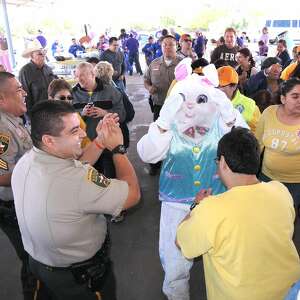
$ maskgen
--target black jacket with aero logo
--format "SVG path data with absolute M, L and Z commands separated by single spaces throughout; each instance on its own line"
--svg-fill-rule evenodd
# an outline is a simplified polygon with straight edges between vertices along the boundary
M 213 51 L 211 55 L 211 63 L 215 63 L 216 61 L 220 59 L 225 60 L 228 64 L 234 68 L 238 65 L 237 61 L 236 61 L 235 57 L 237 53 L 239 48 L 236 46 L 232 48 L 228 48 L 226 45 L 222 45 L 217 47 L 213 50 Z

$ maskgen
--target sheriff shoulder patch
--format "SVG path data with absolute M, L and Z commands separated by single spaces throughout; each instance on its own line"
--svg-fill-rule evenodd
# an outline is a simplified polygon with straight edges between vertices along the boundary
M 0 133 L 0 155 L 3 155 L 8 149 L 9 144 L 10 140 L 10 136 L 6 134 Z
M 111 181 L 102 174 L 100 173 L 95 169 L 91 167 L 88 170 L 87 177 L 88 181 L 92 182 L 97 185 L 104 188 L 108 187 Z
M 8 163 L 4 160 L 0 158 L 0 169 L 3 170 L 8 171 Z

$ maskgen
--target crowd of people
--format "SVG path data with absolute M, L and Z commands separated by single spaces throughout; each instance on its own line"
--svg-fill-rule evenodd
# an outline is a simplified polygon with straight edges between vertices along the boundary
M 134 64 L 137 75 L 143 76 L 144 86 L 148 93 L 153 119 L 148 132 L 138 141 L 137 150 L 142 161 L 149 164 L 149 175 L 160 174 L 159 199 L 162 203 L 160 223 L 159 252 L 165 276 L 161 289 L 169 300 L 188 300 L 190 271 L 195 257 L 203 256 L 208 299 L 295 299 L 287 295 L 292 285 L 300 279 L 300 261 L 293 240 L 295 218 L 299 216 L 300 188 L 300 46 L 294 46 L 292 60 L 288 53 L 285 40 L 278 40 L 276 56 L 268 56 L 268 35 L 265 27 L 259 43 L 264 59 L 260 67 L 256 65 L 251 52 L 245 45 L 246 33 L 238 37 L 234 28 L 226 28 L 218 46 L 211 52 L 209 60 L 205 59 L 207 40 L 199 31 L 194 39 L 188 32 L 181 35 L 163 29 L 157 42 L 151 35 L 143 49 L 147 66 L 143 71 L 139 61 L 139 43 L 135 35 L 122 29 L 119 38 L 101 36 L 97 45 L 100 56 L 78 64 L 75 71 L 76 84 L 72 86 L 65 80 L 56 76 L 46 62 L 46 51 L 38 39 L 33 40 L 23 52 L 23 57 L 30 59 L 15 77 L 2 66 L 0 75 L 0 226 L 12 243 L 22 263 L 21 277 L 24 299 L 117 299 L 115 277 L 109 252 L 110 244 L 107 216 L 111 214 L 113 223 L 122 221 L 126 210 L 139 202 L 141 195 L 139 183 L 134 168 L 126 154 L 129 147 L 130 135 L 127 124 L 134 118 L 134 110 L 126 92 L 126 75 L 132 76 Z M 75 56 L 84 49 L 73 39 L 69 51 Z

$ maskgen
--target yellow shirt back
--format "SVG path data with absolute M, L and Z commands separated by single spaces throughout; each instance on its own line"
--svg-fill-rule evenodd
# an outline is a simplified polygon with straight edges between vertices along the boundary
M 265 149 L 262 167 L 262 172 L 267 176 L 275 180 L 287 183 L 300 183 L 300 124 L 291 126 L 281 123 L 278 119 L 276 113 L 279 106 L 277 105 L 272 105 L 265 110 L 262 115 L 257 126 L 255 134 L 262 148 L 264 147 Z
M 183 253 L 188 259 L 203 255 L 207 295 L 209 300 L 282 300 L 292 284 L 300 278 L 300 267 L 299 256 L 292 240 L 295 215 L 292 198 L 285 186 L 277 181 L 252 185 L 235 187 L 224 193 L 216 196 L 211 196 L 204 200 L 192 211 L 191 216 L 178 227 L 177 234 L 177 239 Z

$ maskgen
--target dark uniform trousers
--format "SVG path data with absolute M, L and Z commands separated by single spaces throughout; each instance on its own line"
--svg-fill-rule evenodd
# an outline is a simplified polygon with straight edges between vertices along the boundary
M 28 258 L 29 259 L 28 253 L 24 249 L 22 241 L 21 235 L 17 221 L 16 215 L 13 203 L 13 201 L 4 201 L 0 199 L 0 227 L 7 236 L 15 250 L 17 255 L 21 261 L 22 264 L 21 269 L 21 278 L 24 300 L 30 300 L 37 299 L 43 300 L 47 298 L 43 297 L 43 298 L 35 296 L 35 292 L 37 284 L 37 280 L 31 272 L 29 268 Z M 40 295 L 41 296 L 43 292 L 41 292 Z
M 86 261 L 74 264 L 69 267 L 56 267 L 48 266 L 37 261 L 31 257 L 29 257 L 29 262 L 30 268 L 35 276 L 40 280 L 42 286 L 46 288 L 51 296 L 50 300 L 93 300 L 97 299 L 106 300 L 116 300 L 116 282 L 112 263 L 108 255 L 109 249 L 109 239 L 107 237 L 101 249 L 96 253 L 94 257 Z

